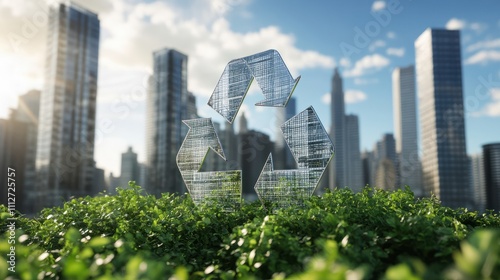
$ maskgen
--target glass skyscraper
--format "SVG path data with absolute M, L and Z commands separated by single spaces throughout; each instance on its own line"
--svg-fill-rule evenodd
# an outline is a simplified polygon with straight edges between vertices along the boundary
M 453 207 L 471 207 L 473 202 L 469 182 L 468 158 L 466 152 L 465 128 L 464 119 L 460 34 L 458 30 L 426 29 L 415 42 L 416 56 L 416 67 L 422 142 L 422 158 L 424 185 L 426 191 L 434 193 L 441 201 L 443 205 Z
M 362 173 L 363 175 L 362 166 L 361 156 L 360 149 L 360 139 L 359 124 L 359 120 L 357 115 L 350 114 L 345 116 L 345 144 L 346 156 L 345 160 L 346 184 L 349 187 L 354 191 L 357 192 L 361 191 L 364 186 L 363 183 Z
M 342 188 L 346 186 L 345 161 L 346 154 L 345 143 L 345 110 L 344 99 L 343 82 L 337 68 L 336 70 L 335 68 L 332 80 L 331 105 L 331 122 L 330 135 L 335 147 L 335 153 L 331 163 L 330 162 L 329 177 L 329 187 L 332 189 L 336 187 Z
M 491 209 L 496 211 L 500 211 L 500 143 L 493 143 L 489 144 L 483 145 L 483 157 L 484 179 L 486 190 L 486 208 Z
M 416 110 L 415 75 L 415 70 L 413 64 L 412 66 L 397 68 L 392 73 L 393 102 L 394 116 L 394 126 L 396 145 L 396 150 L 398 154 L 396 165 L 399 186 L 409 185 L 418 197 L 422 195 L 421 182 L 421 168 L 418 151 L 417 125 Z
M 46 57 L 45 84 L 41 99 L 36 161 L 36 166 L 38 179 L 37 194 L 40 198 L 38 207 L 44 207 L 57 205 L 71 196 L 82 196 L 91 194 L 94 171 L 94 140 L 96 105 L 100 24 L 97 14 L 75 4 L 69 3 L 59 3 L 51 7 L 49 12 L 48 43 Z
M 187 67 L 188 57 L 184 54 L 172 49 L 166 48 L 153 53 L 153 76 L 150 83 L 151 89 L 148 95 L 148 117 L 147 121 L 148 133 L 147 145 L 148 155 L 149 180 L 147 188 L 151 194 L 159 195 L 166 192 L 175 193 L 185 193 L 187 190 L 183 183 L 181 176 L 176 164 L 176 155 L 189 128 L 181 122 L 188 118 L 188 103 L 189 99 L 187 87 Z

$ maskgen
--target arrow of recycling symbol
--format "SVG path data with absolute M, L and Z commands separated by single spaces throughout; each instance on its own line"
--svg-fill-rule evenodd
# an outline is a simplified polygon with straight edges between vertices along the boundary
M 218 112 L 230 123 L 232 123 L 237 114 L 254 78 L 255 78 L 266 99 L 254 104 L 258 106 L 282 107 L 286 105 L 296 86 L 300 79 L 300 76 L 294 80 L 280 55 L 276 50 L 268 50 L 263 52 L 230 61 L 225 68 L 207 104 Z
M 298 169 L 292 170 L 274 170 L 272 159 L 272 155 L 270 154 L 258 179 L 254 187 L 261 201 L 264 202 L 268 201 L 278 203 L 280 207 L 298 203 L 303 199 L 310 197 L 316 188 L 328 164 L 333 157 L 334 153 L 334 146 L 316 113 L 312 106 L 311 106 L 284 123 L 281 127 L 285 140 L 289 147 L 298 165 Z
M 241 170 L 202 172 L 199 171 L 210 148 L 221 157 L 226 160 L 223 150 L 213 125 L 211 118 L 201 118 L 197 119 L 187 120 L 182 121 L 190 128 L 180 148 L 176 158 L 177 165 L 180 171 L 187 188 L 195 204 L 198 204 L 205 199 L 210 198 L 220 199 L 222 197 L 228 202 L 235 204 L 240 202 L 241 198 Z

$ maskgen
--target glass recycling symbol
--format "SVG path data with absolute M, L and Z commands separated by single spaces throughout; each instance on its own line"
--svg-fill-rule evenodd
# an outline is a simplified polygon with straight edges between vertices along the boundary
M 270 203 L 283 207 L 299 203 L 313 194 L 328 164 L 334 156 L 334 146 L 315 111 L 311 106 L 291 118 L 281 125 L 282 134 L 298 165 L 296 170 L 274 170 L 272 158 L 270 153 L 254 188 L 262 203 Z M 233 123 L 254 78 L 264 94 L 265 99 L 255 104 L 256 106 L 285 107 L 301 77 L 294 79 L 291 75 L 282 58 L 276 50 L 268 50 L 263 52 L 230 61 L 225 68 L 207 104 L 225 118 L 229 123 Z M 188 190 L 193 200 L 197 205 L 206 199 L 213 199 L 238 204 L 242 198 L 242 170 L 200 172 L 202 165 L 210 148 L 226 161 L 226 158 L 211 118 L 200 118 L 182 121 L 190 128 L 177 155 L 176 162 Z

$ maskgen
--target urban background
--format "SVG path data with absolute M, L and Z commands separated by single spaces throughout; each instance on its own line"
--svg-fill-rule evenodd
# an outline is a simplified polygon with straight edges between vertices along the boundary
M 207 155 L 202 170 L 243 170 L 243 197 L 251 201 L 257 198 L 253 187 L 269 154 L 273 154 L 276 169 L 295 169 L 296 164 L 278 127 L 285 121 L 310 105 L 315 106 L 335 146 L 335 155 L 317 191 L 346 187 L 358 192 L 366 185 L 387 189 L 410 187 L 417 197 L 436 195 L 444 205 L 479 210 L 500 210 L 500 39 L 500 23 L 491 6 L 473 10 L 468 2 L 443 1 L 436 6 L 408 1 L 363 1 L 359 3 L 325 4 L 324 8 L 295 3 L 297 7 L 283 7 L 292 17 L 270 13 L 289 2 L 264 3 L 259 1 L 194 1 L 188 4 L 177 1 L 52 1 L 32 0 L 25 3 L 0 2 L 2 44 L 0 55 L 5 86 L 0 96 L 0 171 L 2 203 L 7 204 L 7 168 L 16 169 L 16 209 L 24 213 L 34 213 L 44 207 L 59 205 L 70 198 L 114 191 L 117 186 L 126 187 L 131 179 L 151 194 L 187 192 L 174 159 L 188 129 L 181 120 L 212 116 L 227 160 L 223 160 L 210 150 Z M 230 125 L 205 105 L 226 63 L 230 60 L 272 48 L 279 50 L 294 76 L 303 76 L 286 108 L 260 108 L 252 105 L 262 97 L 257 87 L 252 86 L 236 121 Z

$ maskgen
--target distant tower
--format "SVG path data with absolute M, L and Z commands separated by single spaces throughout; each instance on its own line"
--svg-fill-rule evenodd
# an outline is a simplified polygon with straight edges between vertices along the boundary
M 378 141 L 374 150 L 375 169 L 373 173 L 374 177 L 375 186 L 381 188 L 392 190 L 396 188 L 396 174 L 396 161 L 397 157 L 396 155 L 395 140 L 393 134 L 388 133 L 383 135 L 382 139 Z
M 415 42 L 416 64 L 422 144 L 422 150 L 423 156 L 422 160 L 424 183 L 427 192 L 432 192 L 441 200 L 443 205 L 451 207 L 471 207 L 473 203 L 469 182 L 469 171 L 466 147 L 462 82 L 462 73 L 460 39 L 459 30 L 426 29 Z
M 485 210 L 487 197 L 486 196 L 485 175 L 483 154 L 477 154 L 470 157 L 471 167 L 471 189 L 473 190 L 474 194 L 475 209 L 482 212 Z
M 59 205 L 65 200 L 73 196 L 82 196 L 89 195 L 93 192 L 94 162 L 94 142 L 96 107 L 100 24 L 97 14 L 89 11 L 82 7 L 68 1 L 63 3 L 59 3 L 49 9 L 48 44 L 46 57 L 45 84 L 41 99 L 37 146 L 36 167 L 38 175 L 39 208 Z
M 296 165 L 292 154 L 286 143 L 281 130 L 281 126 L 289 119 L 296 115 L 296 99 L 291 96 L 286 107 L 281 107 L 277 108 L 276 115 L 275 138 L 275 142 L 273 156 L 273 160 L 275 170 L 284 169 L 294 169 Z
M 416 108 L 415 77 L 415 71 L 414 66 L 395 68 L 392 75 L 394 122 L 396 149 L 398 155 L 396 166 L 400 188 L 406 185 L 410 186 L 417 196 L 421 196 L 423 193 L 421 181 L 421 167 L 418 152 L 418 148 Z
M 484 172 L 486 191 L 487 202 L 486 205 L 486 209 L 492 209 L 490 210 L 500 211 L 500 143 L 493 143 L 491 144 L 483 145 L 483 156 Z
M 189 97 L 187 89 L 187 67 L 188 57 L 185 55 L 173 49 L 166 48 L 153 53 L 153 78 L 150 83 L 151 89 L 148 94 L 148 116 L 149 120 L 147 126 L 149 139 L 146 139 L 148 154 L 149 179 L 148 188 L 149 192 L 158 196 L 165 192 L 174 193 L 184 193 L 187 191 L 184 185 L 176 164 L 176 156 L 188 129 L 182 122 L 182 120 L 188 119 L 188 101 Z
M 140 173 L 139 164 L 137 158 L 137 153 L 133 152 L 132 147 L 129 147 L 127 152 L 121 154 L 121 170 L 120 177 L 121 183 L 120 187 L 124 188 L 128 188 L 128 181 L 134 181 L 139 182 L 140 178 Z
M 345 115 L 345 137 L 346 141 L 345 144 L 346 156 L 345 160 L 346 184 L 349 187 L 354 191 L 357 192 L 361 191 L 362 187 L 364 186 L 363 181 L 363 171 L 361 159 L 360 148 L 360 138 L 358 118 L 356 115 Z
M 345 140 L 345 114 L 344 95 L 342 79 L 337 68 L 335 68 L 332 80 L 331 103 L 331 124 L 330 133 L 335 149 L 335 155 L 330 165 L 329 176 L 330 174 L 329 187 L 332 188 L 338 187 L 342 188 L 346 186 L 345 161 L 346 157 Z

